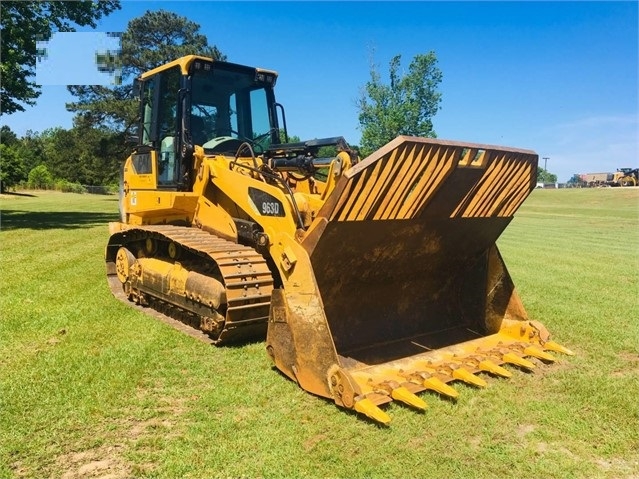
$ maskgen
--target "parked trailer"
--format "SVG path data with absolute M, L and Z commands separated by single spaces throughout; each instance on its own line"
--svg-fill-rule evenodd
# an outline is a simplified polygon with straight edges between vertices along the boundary
M 604 173 L 590 173 L 580 174 L 579 176 L 583 186 L 589 187 L 593 187 L 610 186 L 614 179 L 614 173 L 602 172 Z

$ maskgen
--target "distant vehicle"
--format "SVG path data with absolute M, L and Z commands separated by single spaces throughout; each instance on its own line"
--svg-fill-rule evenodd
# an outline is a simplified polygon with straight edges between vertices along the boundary
M 579 179 L 578 185 L 581 187 L 620 187 L 635 186 L 639 185 L 639 168 L 620 168 L 614 173 L 605 172 L 601 173 L 587 173 L 576 175 Z
M 587 173 L 579 175 L 581 181 L 583 186 L 587 187 L 591 187 L 610 186 L 610 182 L 612 182 L 614 178 L 614 174 L 607 172 L 601 173 Z
M 630 186 L 637 186 L 639 183 L 639 168 L 619 168 L 614 175 L 614 186 L 619 186 L 623 187 Z

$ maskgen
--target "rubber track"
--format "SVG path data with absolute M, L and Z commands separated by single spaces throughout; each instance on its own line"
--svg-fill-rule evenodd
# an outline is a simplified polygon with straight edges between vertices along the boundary
M 207 343 L 237 342 L 262 334 L 266 330 L 273 280 L 272 275 L 263 256 L 252 248 L 237 244 L 196 228 L 167 225 L 150 225 L 133 227 L 116 233 L 110 238 L 109 247 L 118 246 L 126 246 L 133 242 L 142 241 L 149 237 L 159 240 L 176 243 L 184 250 L 216 264 L 222 276 L 226 288 L 227 306 L 225 326 L 218 338 L 213 338 L 199 330 L 157 310 L 137 305 L 128 300 L 123 290 L 122 285 L 114 273 L 114 268 L 108 268 L 108 280 L 113 294 L 119 299 L 147 313 L 153 310 L 153 316 L 189 335 Z

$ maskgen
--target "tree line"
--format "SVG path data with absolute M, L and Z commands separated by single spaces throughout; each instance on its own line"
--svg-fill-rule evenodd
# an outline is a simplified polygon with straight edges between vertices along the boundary
M 121 36 L 121 51 L 118 55 L 99 58 L 101 71 L 117 71 L 121 84 L 112 87 L 93 85 L 67 86 L 75 100 L 66 105 L 67 110 L 75 113 L 72 129 L 54 128 L 39 132 L 29 131 L 20 139 L 7 125 L 0 129 L 0 182 L 2 190 L 20 185 L 77 190 L 82 185 L 117 185 L 121 163 L 129 153 L 125 138 L 134 132 L 138 114 L 137 102 L 133 96 L 132 80 L 141 73 L 184 55 L 196 54 L 227 61 L 226 56 L 200 32 L 200 25 L 171 11 L 149 11 L 130 21 Z M 400 74 L 401 55 L 394 56 L 389 65 L 390 83 L 384 83 L 376 66 L 371 64 L 370 80 L 362 87 L 358 101 L 359 127 L 362 133 L 360 152 L 365 156 L 400 135 L 436 137 L 431 120 L 440 107 L 441 94 L 436 90 L 442 78 L 434 51 L 414 57 L 405 73 Z M 34 76 L 37 54 L 34 38 L 49 38 L 54 31 L 74 31 L 74 25 L 95 27 L 97 20 L 120 8 L 120 0 L 100 1 L 83 0 L 74 2 L 2 1 L 2 83 L 0 95 L 2 114 L 10 114 L 34 105 L 41 89 L 29 79 Z M 4 81 L 9 75 L 16 81 Z
M 124 143 L 123 134 L 103 127 L 94 127 L 77 120 L 72 129 L 56 128 L 48 129 L 42 132 L 28 131 L 21 139 L 6 125 L 0 128 L 0 178 L 3 190 L 18 186 L 42 189 L 55 189 L 79 192 L 83 190 L 81 185 L 110 185 L 117 190 L 120 163 L 126 154 Z

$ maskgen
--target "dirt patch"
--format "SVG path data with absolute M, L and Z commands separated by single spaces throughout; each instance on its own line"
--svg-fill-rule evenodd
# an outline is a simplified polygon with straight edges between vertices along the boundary
M 121 479 L 133 477 L 135 472 L 144 471 L 151 474 L 155 468 L 155 464 L 134 465 L 125 460 L 123 456 L 126 451 L 136 447 L 137 441 L 159 434 L 165 437 L 179 435 L 174 429 L 175 421 L 167 418 L 154 417 L 146 420 L 140 420 L 129 418 L 119 422 L 120 435 L 117 444 L 83 451 L 64 454 L 56 458 L 54 468 L 62 472 L 61 479 L 78 479 L 85 478 L 108 479 Z M 176 410 L 172 406 L 170 410 Z
M 622 360 L 627 365 L 621 369 L 617 369 L 611 372 L 611 377 L 623 377 L 627 375 L 634 375 L 639 374 L 639 354 L 625 351 L 618 353 L 618 358 Z
M 544 362 L 540 360 L 536 360 L 537 367 L 534 372 L 535 376 L 546 378 L 553 379 L 553 375 L 556 381 L 560 373 L 567 372 L 575 369 L 575 365 L 571 361 L 570 356 L 567 356 L 560 353 L 552 353 L 558 361 L 551 363 Z
M 535 451 L 538 453 L 543 454 L 547 452 L 549 448 L 548 444 L 545 442 L 538 442 L 535 447 Z
M 535 425 L 527 424 L 522 424 L 517 427 L 516 433 L 519 438 L 522 438 L 534 431 L 537 427 Z
M 620 358 L 627 362 L 632 363 L 636 366 L 639 366 L 639 354 L 637 353 L 632 353 L 628 351 L 623 351 L 618 354 L 619 358 Z
M 184 421 L 182 417 L 189 408 L 189 402 L 198 400 L 197 396 L 177 397 L 156 394 L 155 390 L 139 390 L 138 397 L 152 401 L 152 405 L 140 411 L 123 411 L 116 417 L 102 418 L 95 421 L 90 430 L 86 430 L 82 442 L 62 442 L 51 446 L 51 452 L 37 464 L 31 464 L 16 458 L 10 465 L 12 472 L 17 478 L 44 477 L 59 477 L 63 479 L 121 479 L 144 475 L 153 475 L 157 465 L 153 460 L 160 451 L 155 446 L 149 447 L 147 439 L 158 437 L 164 439 L 182 436 L 184 429 Z M 140 463 L 130 462 L 126 456 L 133 451 L 147 456 L 147 461 Z M 98 437 L 103 439 L 102 445 L 95 447 L 96 443 L 87 441 L 86 437 Z M 64 332 L 59 333 L 45 344 L 55 345 Z
M 164 420 L 157 418 L 153 418 L 148 420 L 135 422 L 134 421 L 128 433 L 127 438 L 135 440 L 143 436 L 154 433 L 162 432 L 163 437 L 177 437 L 178 433 L 176 432 L 170 433 L 174 430 L 175 422 L 168 420 Z
M 131 467 L 121 458 L 121 453 L 124 448 L 121 444 L 113 446 L 105 446 L 86 451 L 65 454 L 57 458 L 56 463 L 57 468 L 66 471 L 61 475 L 62 479 L 75 479 L 88 478 L 111 479 L 122 479 L 131 477 Z
M 476 451 L 480 450 L 482 442 L 482 438 L 478 436 L 472 436 L 467 439 L 467 441 L 468 445 L 472 447 L 472 449 Z
M 628 362 L 632 364 L 635 368 L 639 366 L 639 354 L 631 352 L 623 351 L 618 354 L 619 358 L 626 362 Z
M 611 459 L 598 459 L 594 461 L 596 465 L 605 472 L 614 474 L 617 477 L 627 479 L 639 479 L 639 459 L 635 458 L 634 460 L 626 459 L 613 458 Z
M 325 434 L 320 434 L 314 436 L 310 438 L 304 442 L 304 448 L 306 452 L 313 450 L 318 443 L 320 443 L 329 437 Z
M 533 448 L 535 452 L 541 455 L 548 453 L 562 454 L 563 455 L 569 457 L 573 460 L 578 460 L 578 458 L 572 451 L 567 448 L 556 443 L 549 443 L 542 441 L 535 443 Z

